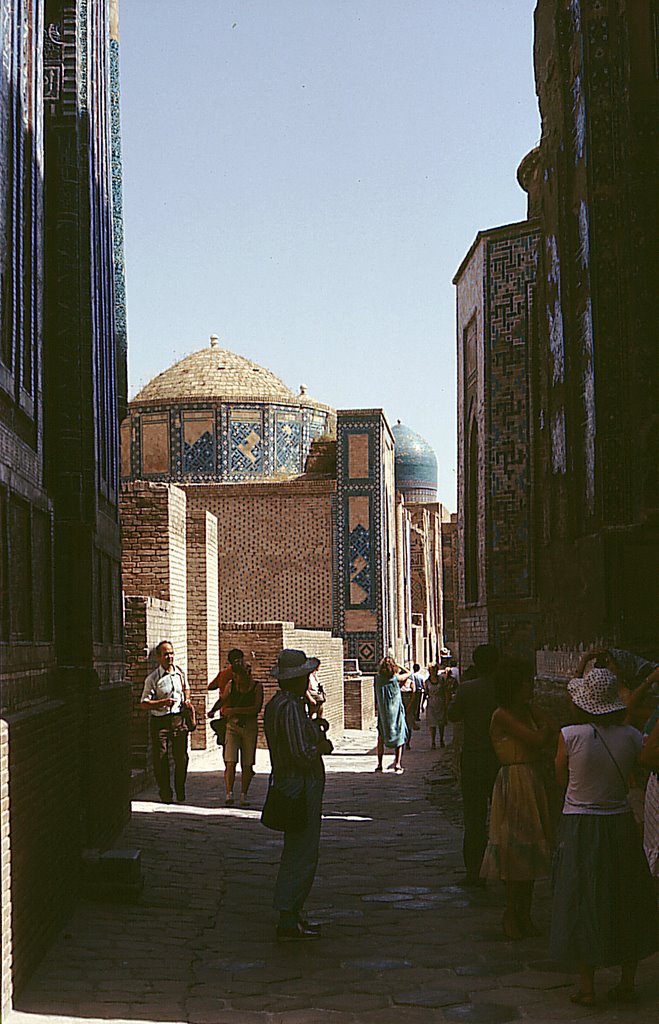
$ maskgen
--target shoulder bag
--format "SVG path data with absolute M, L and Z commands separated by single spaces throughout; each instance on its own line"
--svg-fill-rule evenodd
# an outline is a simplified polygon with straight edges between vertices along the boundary
M 283 785 L 277 784 L 271 773 L 265 801 L 261 815 L 261 821 L 264 826 L 275 831 L 290 832 L 302 831 L 307 825 L 307 812 L 304 780 L 287 779 Z

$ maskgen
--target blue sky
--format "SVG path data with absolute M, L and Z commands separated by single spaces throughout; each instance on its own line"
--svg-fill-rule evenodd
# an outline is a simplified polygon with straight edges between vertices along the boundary
M 130 394 L 178 359 L 208 344 L 209 335 L 216 332 L 222 345 L 270 368 L 295 390 L 303 382 L 312 396 L 337 408 L 384 408 L 392 424 L 399 418 L 433 444 L 439 461 L 439 500 L 455 510 L 456 451 L 455 300 L 452 277 L 478 230 L 524 218 L 527 204 L 514 176 L 520 159 L 539 139 L 539 119 L 533 81 L 532 49 L 534 0 L 241 0 L 125 0 L 121 5 L 121 71 Z

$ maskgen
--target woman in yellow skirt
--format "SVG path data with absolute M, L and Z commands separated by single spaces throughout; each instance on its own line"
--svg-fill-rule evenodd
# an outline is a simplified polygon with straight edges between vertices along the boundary
M 533 666 L 522 661 L 506 660 L 499 663 L 496 675 L 497 707 L 491 719 L 490 737 L 501 766 L 496 779 L 492 795 L 488 842 L 480 872 L 482 878 L 501 880 L 506 883 L 506 909 L 503 920 L 504 935 L 511 940 L 537 934 L 531 918 L 531 907 L 535 879 L 549 877 L 551 857 L 551 820 L 548 798 L 541 771 L 542 752 L 555 746 L 556 730 L 542 721 L 531 707 L 533 692 Z

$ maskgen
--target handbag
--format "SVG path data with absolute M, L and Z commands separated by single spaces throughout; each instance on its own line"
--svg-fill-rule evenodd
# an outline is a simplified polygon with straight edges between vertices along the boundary
M 287 780 L 286 789 L 275 783 L 272 773 L 269 780 L 268 790 L 261 815 L 261 821 L 264 826 L 275 831 L 290 832 L 302 831 L 307 826 L 307 809 L 304 782 L 300 780 Z M 295 789 L 295 792 L 287 792 L 287 788 Z
M 181 711 L 183 722 L 183 726 L 186 731 L 190 733 L 196 731 L 197 725 L 196 712 L 193 705 L 184 704 L 182 706 Z
M 217 745 L 222 747 L 225 743 L 227 723 L 227 717 L 221 717 L 218 719 L 211 720 L 210 725 L 216 736 Z

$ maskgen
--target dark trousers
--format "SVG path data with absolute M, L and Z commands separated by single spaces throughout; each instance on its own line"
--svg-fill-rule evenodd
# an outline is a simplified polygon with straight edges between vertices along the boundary
M 171 750 L 174 763 L 174 785 L 177 799 L 183 800 L 185 796 L 185 787 L 189 757 L 188 756 L 188 732 L 183 727 L 182 715 L 177 714 L 165 716 L 151 716 L 150 724 L 154 773 L 161 799 L 172 800 L 172 792 L 170 775 L 169 752 Z
M 284 847 L 275 886 L 274 899 L 274 906 L 280 913 L 280 923 L 285 927 L 293 927 L 300 919 L 301 911 L 313 884 L 319 855 L 322 803 L 324 787 L 324 776 L 306 777 L 304 782 L 307 812 L 307 824 L 304 830 L 284 833 Z
M 481 864 L 487 843 L 487 824 L 488 806 L 499 765 L 483 752 L 467 753 L 463 752 L 461 760 L 461 785 L 463 804 L 464 836 L 463 843 L 463 856 L 468 880 L 474 881 L 479 878 Z

